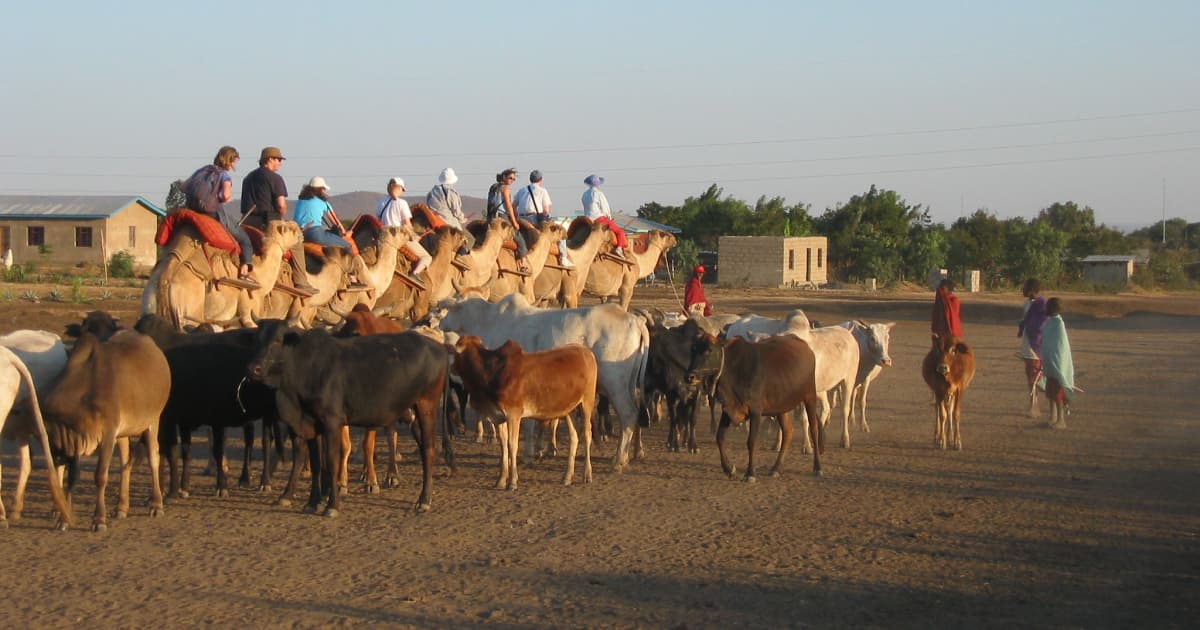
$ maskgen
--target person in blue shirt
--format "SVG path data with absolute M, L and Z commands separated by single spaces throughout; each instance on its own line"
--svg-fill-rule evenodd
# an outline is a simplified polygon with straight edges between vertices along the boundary
M 294 211 L 295 220 L 302 230 L 305 242 L 311 242 L 326 246 L 334 246 L 352 250 L 351 244 L 345 238 L 345 229 L 337 219 L 328 200 L 329 187 L 321 176 L 312 178 L 308 184 L 303 187 Z

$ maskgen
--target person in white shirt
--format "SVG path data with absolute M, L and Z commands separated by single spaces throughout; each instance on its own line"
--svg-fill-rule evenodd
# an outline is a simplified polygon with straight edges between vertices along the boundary
M 447 224 L 463 232 L 467 240 L 467 244 L 461 254 L 467 254 L 474 245 L 474 236 L 464 228 L 468 222 L 462 208 L 462 198 L 454 187 L 458 180 L 457 176 L 453 168 L 446 167 L 438 176 L 438 183 L 426 194 L 426 204 Z
M 623 258 L 625 249 L 628 245 L 625 231 L 612 220 L 612 213 L 604 194 L 599 187 L 605 182 L 605 178 L 593 174 L 585 178 L 584 182 L 589 188 L 582 194 L 582 202 L 585 216 L 595 223 L 602 223 L 608 225 L 614 234 L 617 242 L 617 246 L 614 251 L 616 255 Z
M 517 207 L 518 217 L 528 221 L 539 227 L 545 222 L 551 220 L 552 201 L 548 192 L 542 184 L 543 176 L 539 170 L 533 170 L 530 174 L 530 184 L 517 191 L 515 203 Z M 571 267 L 575 266 L 568 256 L 567 241 L 564 239 L 559 241 L 559 262 L 562 267 Z
M 388 196 L 383 198 L 378 202 L 375 212 L 376 217 L 386 226 L 412 226 L 412 213 L 408 203 L 401 197 L 406 190 L 404 180 L 399 177 L 394 177 L 389 180 L 387 187 Z M 418 276 L 427 268 L 432 261 L 432 257 L 417 240 L 410 240 L 403 247 L 419 259 L 411 270 L 411 275 Z

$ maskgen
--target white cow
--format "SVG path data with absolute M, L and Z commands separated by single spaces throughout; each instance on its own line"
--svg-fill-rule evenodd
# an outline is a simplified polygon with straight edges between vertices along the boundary
M 53 501 L 61 517 L 70 520 L 71 514 L 52 462 L 48 437 L 37 396 L 38 381 L 20 357 L 10 346 L 33 346 L 35 350 L 27 353 L 42 375 L 54 371 L 53 378 L 66 364 L 66 355 L 58 336 L 40 331 L 19 331 L 0 338 L 0 432 L 5 438 L 19 441 L 21 462 L 13 513 L 14 520 L 20 518 L 23 507 L 25 489 L 31 469 L 29 442 L 35 435 L 40 439 L 46 461 Z M 63 356 L 56 372 L 37 362 L 40 354 L 35 348 L 51 339 L 57 344 L 49 344 L 50 355 L 55 349 Z M 6 513 L 0 500 L 0 526 L 7 526 Z M 10 411 L 16 411 L 11 418 Z M 39 383 L 45 386 L 46 380 Z
M 841 387 L 842 394 L 839 400 L 844 420 L 842 443 L 843 448 L 850 448 L 849 426 L 851 419 L 850 394 L 856 381 L 859 365 L 859 347 L 854 337 L 846 328 L 834 327 L 810 328 L 809 320 L 802 310 L 796 308 L 784 320 L 776 320 L 756 315 L 747 315 L 730 325 L 726 332 L 726 338 L 740 337 L 752 341 L 775 335 L 790 334 L 808 342 L 816 357 L 816 387 L 821 410 L 820 422 L 826 425 L 832 413 L 828 392 Z M 804 429 L 805 441 L 803 453 L 811 452 L 812 446 L 808 431 Z
M 858 417 L 860 427 L 865 433 L 870 431 L 866 416 L 866 402 L 867 392 L 872 381 L 878 377 L 884 367 L 889 367 L 893 364 L 889 353 L 890 331 L 895 326 L 894 322 L 868 324 L 860 320 L 841 322 L 836 325 L 850 331 L 858 342 L 860 353 L 859 367 L 851 400 L 851 412 Z
M 635 432 L 649 344 L 649 335 L 644 319 L 621 309 L 619 305 L 612 304 L 566 309 L 545 309 L 532 306 L 521 294 L 512 294 L 495 303 L 478 298 L 450 299 L 439 305 L 437 317 L 443 330 L 479 336 L 487 348 L 495 348 L 512 338 L 527 352 L 542 351 L 572 343 L 582 344 L 592 350 L 598 362 L 598 384 L 616 411 L 622 429 L 621 437 L 614 460 L 614 470 L 619 472 L 629 463 L 631 443 Z

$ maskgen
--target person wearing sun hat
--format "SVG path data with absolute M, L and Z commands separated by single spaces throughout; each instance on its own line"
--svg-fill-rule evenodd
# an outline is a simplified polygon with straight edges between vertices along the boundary
M 684 304 L 685 308 L 685 314 L 692 314 L 692 306 L 698 304 L 703 305 L 703 315 L 707 317 L 712 315 L 712 306 L 705 294 L 702 284 L 702 280 L 706 270 L 703 265 L 697 265 L 687 283 L 685 290 Z
M 453 168 L 447 167 L 442 170 L 438 177 L 438 183 L 426 194 L 426 205 L 447 224 L 463 232 L 467 239 L 466 252 L 459 253 L 469 253 L 470 248 L 474 246 L 474 236 L 464 228 L 468 222 L 462 208 L 461 196 L 455 188 L 458 178 Z
M 411 230 L 412 222 L 412 214 L 410 206 L 402 196 L 406 189 L 404 180 L 399 177 L 392 177 L 387 184 L 388 195 L 379 201 L 376 208 L 375 215 L 385 226 L 408 226 Z M 411 271 L 412 276 L 419 276 L 429 265 L 432 261 L 432 256 L 414 237 L 403 246 L 418 259 Z
M 322 177 L 317 176 L 312 178 L 302 189 L 294 209 L 295 219 L 304 234 L 304 241 L 349 249 L 353 249 L 345 237 L 345 230 L 336 219 L 331 205 L 328 200 L 329 186 Z M 336 226 L 330 230 L 327 225 Z
M 625 232 L 612 218 L 612 213 L 604 193 L 600 190 L 600 186 L 604 184 L 605 178 L 592 174 L 583 181 L 589 188 L 582 194 L 582 202 L 585 216 L 595 223 L 601 223 L 609 226 L 618 242 L 613 254 L 620 258 L 625 258 L 624 252 L 628 245 Z

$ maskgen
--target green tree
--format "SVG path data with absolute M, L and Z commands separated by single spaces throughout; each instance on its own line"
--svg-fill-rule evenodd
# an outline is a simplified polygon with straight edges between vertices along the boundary
M 985 286 L 996 287 L 1002 278 L 1002 259 L 1004 251 L 1006 229 L 1004 223 L 988 210 L 981 208 L 968 217 L 961 217 L 955 221 L 947 232 L 947 265 L 951 268 L 961 270 L 979 269 Z
M 846 204 L 828 210 L 813 223 L 817 233 L 825 235 L 829 240 L 829 262 L 832 269 L 848 279 L 876 278 L 885 282 L 901 279 L 906 271 L 902 248 L 914 227 L 929 224 L 929 212 L 918 205 L 910 205 L 894 191 L 877 189 L 874 185 L 865 194 L 853 196 Z
M 1057 230 L 1046 221 L 1035 221 L 1027 224 L 1021 217 L 1006 221 L 1005 250 L 1005 275 L 1012 283 L 1017 284 L 1030 277 L 1039 278 L 1043 283 L 1051 286 L 1062 281 L 1064 272 L 1064 261 L 1068 239 L 1067 235 Z

